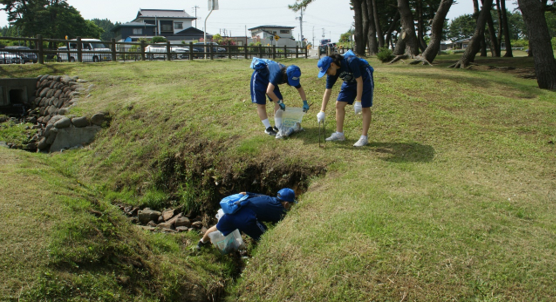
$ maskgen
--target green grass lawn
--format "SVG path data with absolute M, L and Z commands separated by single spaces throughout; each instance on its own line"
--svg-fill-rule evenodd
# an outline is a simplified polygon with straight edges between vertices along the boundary
M 226 287 L 228 301 L 551 301 L 556 299 L 556 171 L 556 93 L 538 89 L 535 81 L 496 69 L 458 70 L 444 68 L 460 56 L 438 56 L 435 67 L 382 64 L 371 58 L 375 73 L 375 93 L 369 146 L 358 149 L 351 147 L 361 133 L 361 119 L 348 107 L 344 129 L 347 141 L 319 147 L 316 117 L 326 80 L 317 78 L 316 60 L 282 60 L 287 64 L 297 64 L 303 72 L 302 83 L 310 102 L 316 103 L 302 123 L 305 130 L 286 140 L 276 140 L 265 134 L 249 97 L 250 62 L 242 60 L 33 65 L 0 67 L 0 75 L 7 77 L 35 76 L 48 73 L 77 75 L 95 85 L 89 98 L 83 98 L 70 114 L 90 114 L 108 110 L 113 117 L 110 128 L 102 131 L 95 142 L 84 149 L 48 155 L 3 149 L 0 154 L 3 163 L 0 184 L 11 194 L 3 194 L 0 205 L 15 213 L 2 218 L 0 231 L 6 236 L 26 222 L 38 223 L 27 216 L 42 216 L 39 204 L 64 212 L 44 221 L 47 232 L 19 233 L 16 237 L 34 241 L 41 251 L 19 251 L 33 261 L 30 265 L 14 259 L 8 247 L 0 253 L 0 265 L 13 268 L 0 276 L 7 282 L 0 295 L 57 298 L 66 293 L 76 300 L 83 299 L 75 289 L 83 283 L 88 299 L 106 299 L 110 295 L 96 288 L 108 288 L 110 294 L 128 299 L 143 279 L 139 271 L 126 268 L 126 256 L 111 261 L 97 260 L 110 253 L 98 246 L 125 238 L 120 232 L 97 235 L 76 228 L 82 239 L 68 238 L 74 216 L 83 223 L 126 230 L 131 228 L 109 202 L 162 205 L 171 200 L 192 205 L 198 200 L 212 197 L 194 189 L 196 185 L 218 191 L 217 181 L 257 165 L 271 178 L 280 167 L 303 171 L 325 166 L 326 174 L 309 178 L 299 203 L 284 220 L 265 234 L 260 245 L 251 248 L 252 255 L 239 278 L 235 277 L 233 260 L 210 251 L 198 254 L 188 250 L 197 238 L 194 234 L 172 237 L 132 232 L 126 241 L 112 246 L 130 256 L 149 259 L 150 274 L 163 280 L 142 290 L 135 300 L 179 299 L 176 292 L 193 283 L 201 289 L 200 302 Z M 177 179 L 161 167 L 172 158 L 182 166 L 203 162 L 207 178 L 193 179 L 194 172 Z M 530 58 L 502 58 L 490 63 L 488 58 L 477 58 L 480 65 L 532 67 Z M 282 87 L 286 106 L 302 107 L 295 88 Z M 328 104 L 326 124 L 327 135 L 334 127 L 334 105 Z M 86 211 L 90 207 L 104 211 L 109 221 L 98 221 Z M 80 263 L 92 259 L 103 269 L 96 271 Z M 120 275 L 131 276 L 135 283 L 121 285 L 117 280 Z M 21 200 L 40 200 L 34 204 L 12 209 Z M 13 237 L 2 237 L 5 244 L 15 244 Z M 94 248 L 90 253 L 80 248 L 88 244 Z M 276 183 L 288 173 L 280 170 Z M 73 243 L 62 249 L 61 239 Z M 25 183 L 17 192 L 9 188 Z M 58 279 L 45 279 L 45 271 Z M 186 180 L 171 186 L 169 180 Z M 25 282 L 14 280 L 25 274 Z M 335 85 L 333 99 L 341 86 Z M 72 290 L 59 290 L 63 284 Z M 182 276 L 197 276 L 183 281 Z

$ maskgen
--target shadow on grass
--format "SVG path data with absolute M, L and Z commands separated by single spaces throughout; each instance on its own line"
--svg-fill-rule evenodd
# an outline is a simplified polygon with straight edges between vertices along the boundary
M 359 148 L 352 146 L 358 139 L 346 139 L 346 141 L 338 142 L 325 142 L 324 139 L 332 133 L 329 131 L 323 136 L 321 132 L 320 144 L 326 148 L 343 149 L 367 151 L 378 154 L 380 159 L 391 162 L 432 162 L 436 153 L 434 148 L 429 145 L 423 145 L 419 143 L 374 142 L 371 142 L 366 146 Z M 304 144 L 314 145 L 318 145 L 318 128 L 308 127 L 303 132 L 291 135 L 288 139 L 299 139 L 304 141 Z
M 432 162 L 435 155 L 435 151 L 433 147 L 429 145 L 424 145 L 417 143 L 412 143 L 376 142 L 372 142 L 366 147 L 371 148 L 372 152 L 381 153 L 383 160 L 391 162 Z

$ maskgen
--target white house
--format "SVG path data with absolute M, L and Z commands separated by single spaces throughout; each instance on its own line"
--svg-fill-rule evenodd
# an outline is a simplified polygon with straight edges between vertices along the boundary
M 192 21 L 196 19 L 185 12 L 185 10 L 176 10 L 154 9 L 140 9 L 136 18 L 131 22 L 135 22 L 155 25 L 155 35 L 161 36 L 177 34 L 185 29 L 192 27 Z
M 292 31 L 295 27 L 286 26 L 268 25 L 260 25 L 262 26 L 253 27 L 248 29 L 251 33 L 251 37 L 248 41 L 248 43 L 256 42 L 260 41 L 263 46 L 270 45 L 275 45 L 278 47 L 283 47 L 284 45 L 288 47 L 294 47 L 298 44 L 295 40 Z M 278 39 L 275 38 L 277 35 Z

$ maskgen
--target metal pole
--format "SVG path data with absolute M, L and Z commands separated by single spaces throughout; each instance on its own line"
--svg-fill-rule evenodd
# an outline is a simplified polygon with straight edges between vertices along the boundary
M 210 12 L 209 13 L 205 19 L 204 24 L 204 47 L 205 59 L 207 59 L 207 49 L 206 32 L 206 23 L 208 19 L 214 8 L 214 2 L 210 2 L 212 3 Z

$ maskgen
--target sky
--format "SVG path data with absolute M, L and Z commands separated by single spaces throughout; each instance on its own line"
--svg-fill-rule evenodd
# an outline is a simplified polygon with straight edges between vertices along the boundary
M 85 19 L 108 19 L 112 22 L 129 22 L 135 18 L 139 9 L 175 9 L 184 10 L 191 16 L 197 16 L 197 28 L 203 30 L 205 21 L 208 34 L 223 34 L 225 30 L 233 36 L 245 36 L 248 28 L 264 25 L 294 26 L 293 34 L 297 41 L 300 36 L 300 29 L 299 12 L 294 12 L 287 7 L 295 2 L 295 0 L 218 0 L 219 10 L 213 11 L 207 19 L 208 11 L 208 0 L 71 0 L 67 0 L 68 4 L 76 8 Z M 341 34 L 349 30 L 353 22 L 353 12 L 350 8 L 350 0 L 316 0 L 304 10 L 303 21 L 303 35 L 312 42 L 323 38 L 330 39 L 334 42 L 338 41 Z M 452 6 L 447 18 L 451 20 L 463 14 L 471 14 L 473 10 L 472 0 L 457 0 L 458 3 Z M 8 25 L 7 16 L 4 11 L 0 11 L 0 27 Z M 513 0 L 507 0 L 506 5 L 509 11 L 516 7 Z

